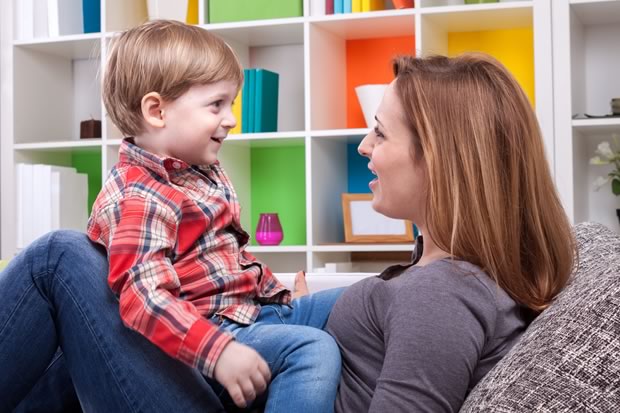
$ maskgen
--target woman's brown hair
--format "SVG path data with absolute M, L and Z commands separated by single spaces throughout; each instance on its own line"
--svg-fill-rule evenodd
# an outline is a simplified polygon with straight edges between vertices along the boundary
M 466 54 L 453 58 L 437 56 L 423 58 L 401 57 L 395 60 L 396 89 L 414 138 L 414 153 L 424 158 L 429 178 L 426 208 L 427 230 L 436 244 L 453 256 L 477 265 L 487 272 L 512 298 L 535 312 L 543 311 L 562 289 L 570 277 L 575 257 L 575 242 L 571 227 L 554 186 L 546 158 L 542 136 L 533 110 L 525 94 L 510 73 L 492 57 L 480 54 Z

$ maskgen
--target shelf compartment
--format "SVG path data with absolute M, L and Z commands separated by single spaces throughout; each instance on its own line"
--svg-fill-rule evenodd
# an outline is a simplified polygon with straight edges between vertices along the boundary
M 101 93 L 100 82 L 97 75 L 100 68 L 99 56 L 101 43 L 99 39 L 90 38 L 81 40 L 38 43 L 14 47 L 14 143 L 19 144 L 42 142 L 54 142 L 79 141 L 80 122 L 92 118 L 101 120 Z
M 377 17 L 368 17 L 342 21 L 314 23 L 310 25 L 310 75 L 311 129 L 315 131 L 327 129 L 367 128 L 354 89 L 361 84 L 388 84 L 393 78 L 391 61 L 396 55 L 403 54 L 411 55 L 415 53 L 415 17 L 413 11 L 406 15 L 395 12 Z M 376 27 L 391 26 L 388 37 Z M 353 24 L 349 29 L 339 28 Z M 361 29 L 354 29 L 358 23 Z
M 304 270 L 307 265 L 307 256 L 306 252 L 263 252 L 255 249 L 262 247 L 248 247 L 248 251 L 260 261 L 268 266 L 273 273 L 290 273 L 293 277 L 293 281 L 296 272 Z M 279 247 L 283 249 L 287 247 Z
M 620 134 L 620 116 L 615 118 L 603 119 L 575 119 L 572 121 L 573 129 L 584 135 L 603 135 Z
M 422 16 L 421 44 L 423 55 L 436 54 L 455 56 L 465 52 L 482 52 L 495 57 L 511 72 L 524 90 L 533 106 L 535 102 L 533 12 L 531 2 L 513 2 L 481 7 L 455 7 L 458 11 L 446 12 L 447 6 L 424 10 Z
M 204 26 L 210 31 L 218 35 L 233 48 L 244 68 L 263 68 L 279 74 L 278 96 L 278 111 L 277 132 L 285 132 L 305 130 L 305 98 L 304 87 L 305 83 L 304 66 L 304 43 L 303 38 L 304 26 L 302 21 L 297 19 L 293 22 L 287 21 L 282 23 L 262 24 L 250 28 L 247 23 L 237 24 L 241 28 L 231 28 L 232 23 Z
M 101 147 L 75 147 L 73 148 L 55 148 L 17 149 L 15 152 L 15 163 L 42 164 L 61 166 L 73 167 L 80 173 L 84 173 L 88 175 L 88 206 L 89 214 L 97 195 L 101 189 L 102 181 L 102 156 Z
M 570 5 L 570 42 L 572 109 L 572 114 L 584 114 L 601 115 L 610 113 L 610 99 L 620 97 L 620 79 L 617 75 L 617 68 L 620 63 L 620 47 L 617 40 L 620 36 L 620 2 L 600 2 L 574 3 Z
M 304 246 L 306 242 L 305 138 L 281 139 L 272 140 L 247 141 L 234 141 L 226 142 L 221 149 L 219 159 L 233 183 L 241 205 L 241 221 L 243 228 L 251 235 L 253 247 L 258 245 L 255 240 L 255 231 L 260 213 L 273 212 L 278 214 L 285 235 L 281 246 Z
M 343 215 L 341 197 L 342 193 L 369 193 L 368 184 L 374 177 L 368 169 L 368 160 L 357 153 L 357 148 L 364 135 L 356 136 L 333 136 L 313 137 L 311 141 L 312 183 L 312 241 L 314 245 L 342 243 L 344 239 Z

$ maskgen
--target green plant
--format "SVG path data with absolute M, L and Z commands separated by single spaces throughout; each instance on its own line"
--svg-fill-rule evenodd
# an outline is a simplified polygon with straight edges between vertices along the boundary
M 614 167 L 607 175 L 606 177 L 600 176 L 594 181 L 595 190 L 598 190 L 609 182 L 611 182 L 611 189 L 613 194 L 620 197 L 620 140 L 617 135 L 613 135 L 613 145 L 606 141 L 600 143 L 595 151 L 595 156 L 589 160 L 591 165 L 613 165 Z

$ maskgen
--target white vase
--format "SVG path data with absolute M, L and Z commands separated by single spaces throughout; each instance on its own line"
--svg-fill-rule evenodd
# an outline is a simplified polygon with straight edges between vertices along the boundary
M 162 19 L 175 20 L 183 22 L 186 22 L 188 10 L 188 0 L 147 0 L 147 7 L 149 20 Z
M 374 127 L 376 122 L 375 117 L 378 107 L 382 99 L 388 84 L 370 84 L 368 85 L 362 85 L 355 88 L 356 93 L 368 128 Z

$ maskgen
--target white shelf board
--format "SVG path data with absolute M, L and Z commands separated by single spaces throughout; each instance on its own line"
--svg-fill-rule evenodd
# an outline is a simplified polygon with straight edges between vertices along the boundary
M 614 0 L 598 0 L 594 1 L 590 0 L 570 0 L 571 8 L 574 12 L 582 24 L 589 25 L 616 23 L 620 22 L 620 1 Z
M 60 141 L 52 142 L 30 143 L 14 144 L 13 147 L 14 150 L 45 150 L 68 149 L 96 148 L 100 148 L 102 145 L 102 139 L 88 139 L 90 140 L 74 141 Z
M 587 135 L 597 135 L 617 133 L 620 134 L 620 116 L 615 118 L 601 119 L 576 119 L 572 120 L 572 128 Z
M 414 247 L 413 243 L 409 244 L 346 244 L 316 245 L 311 247 L 311 251 L 316 252 L 372 252 L 395 251 L 413 251 Z
M 223 23 L 219 23 L 202 25 L 203 28 L 227 39 L 241 43 L 250 47 L 261 46 L 268 46 L 292 44 L 303 44 L 304 36 L 304 17 L 297 17 L 295 18 L 289 18 Z
M 248 246 L 245 250 L 253 254 L 256 253 L 300 253 L 298 252 L 304 253 L 308 251 L 308 247 L 304 246 Z
M 25 41 L 15 41 L 13 46 L 21 48 L 63 57 L 70 59 L 94 59 L 99 58 L 101 42 L 101 33 L 70 35 L 51 38 L 36 39 Z
M 415 9 L 403 9 L 401 10 L 390 10 L 359 13 L 352 13 L 310 17 L 309 19 L 311 26 L 328 31 L 342 38 L 350 40 L 355 39 L 382 38 L 386 37 L 409 36 L 414 36 L 415 32 L 415 16 L 417 12 Z
M 341 129 L 319 130 L 311 131 L 310 133 L 311 137 L 316 138 L 339 138 L 358 137 L 367 135 L 371 130 L 368 128 L 353 128 L 349 129 Z
M 265 140 L 292 139 L 297 139 L 305 137 L 305 131 L 292 131 L 290 132 L 274 132 L 256 133 L 234 134 L 229 134 L 225 140 L 226 141 L 250 141 Z
M 421 14 L 422 18 L 431 22 L 447 32 L 465 32 L 532 27 L 533 23 L 533 5 L 532 1 L 522 2 L 493 3 L 474 5 L 464 5 L 421 8 Z

